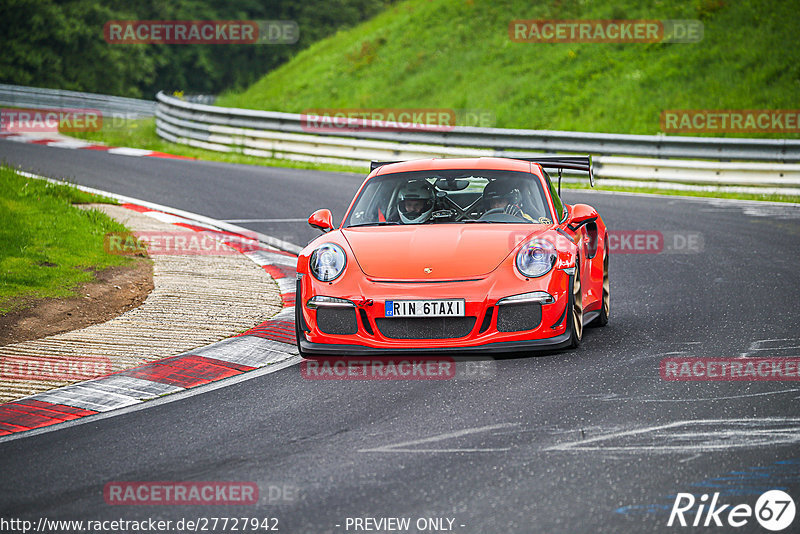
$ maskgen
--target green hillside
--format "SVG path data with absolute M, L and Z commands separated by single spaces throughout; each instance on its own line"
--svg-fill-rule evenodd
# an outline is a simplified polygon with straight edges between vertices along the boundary
M 497 127 L 650 134 L 659 132 L 661 110 L 686 109 L 800 109 L 800 16 L 796 0 L 665 0 L 650 2 L 619 0 L 612 4 L 575 0 L 532 3 L 528 0 L 406 0 L 361 25 L 318 42 L 241 93 L 222 94 L 217 105 L 294 112 L 323 107 L 400 107 L 472 109 L 493 111 Z M 510 40 L 507 27 L 512 19 L 701 19 L 705 27 L 704 40 L 693 44 L 516 43 Z M 795 134 L 739 134 L 747 136 L 799 137 Z

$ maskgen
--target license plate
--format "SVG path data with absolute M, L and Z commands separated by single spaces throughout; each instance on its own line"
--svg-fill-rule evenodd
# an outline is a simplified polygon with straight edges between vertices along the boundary
M 385 317 L 432 317 L 465 316 L 465 299 L 441 299 L 439 300 L 397 300 L 385 302 Z

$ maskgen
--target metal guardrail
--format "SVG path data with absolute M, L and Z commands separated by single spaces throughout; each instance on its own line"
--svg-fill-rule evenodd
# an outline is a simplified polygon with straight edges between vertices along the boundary
M 721 186 L 736 185 L 743 186 L 781 188 L 800 186 L 800 164 L 786 164 L 735 162 L 722 162 L 670 159 L 653 159 L 607 156 L 595 157 L 595 176 L 631 180 L 646 180 L 660 182 L 685 183 Z M 800 189 L 777 191 L 785 194 L 800 195 Z
M 435 157 L 520 156 L 538 152 L 590 153 L 601 155 L 594 158 L 597 177 L 720 185 L 770 186 L 775 187 L 800 186 L 800 164 L 786 164 L 800 161 L 800 140 L 717 138 L 600 134 L 556 131 L 513 130 L 490 128 L 458 127 L 446 132 L 348 129 L 347 134 L 310 132 L 303 126 L 303 115 L 211 106 L 188 102 L 159 93 L 156 121 L 158 135 L 172 142 L 223 152 L 234 152 L 260 157 L 361 166 L 372 160 L 390 160 Z M 722 161 L 698 161 L 666 158 L 691 158 Z
M 493 149 L 497 151 L 527 151 L 589 153 L 607 155 L 625 155 L 656 158 L 690 158 L 731 160 L 785 162 L 800 162 L 800 140 L 689 137 L 656 135 L 630 135 L 537 130 L 523 130 L 469 127 L 456 127 L 450 131 L 439 132 L 423 131 L 376 131 L 354 130 L 348 133 L 347 138 L 370 140 L 383 140 L 396 142 Z M 156 97 L 163 115 L 207 125 L 217 125 L 264 131 L 304 134 L 309 132 L 302 125 L 302 115 L 285 113 L 220 107 L 194 104 L 159 93 Z M 321 137 L 338 135 L 319 133 Z
M 127 118 L 146 118 L 155 116 L 156 102 L 146 100 L 72 91 L 0 84 L 0 105 L 12 107 L 41 109 L 46 108 L 68 108 L 97 109 L 105 115 L 123 116 Z

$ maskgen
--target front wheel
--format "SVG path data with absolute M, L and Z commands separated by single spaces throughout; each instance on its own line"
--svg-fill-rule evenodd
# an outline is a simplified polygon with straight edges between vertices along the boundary
M 577 261 L 575 267 L 576 271 L 574 277 L 572 295 L 571 301 L 570 318 L 572 322 L 572 328 L 569 347 L 574 349 L 578 347 L 582 339 L 583 327 L 583 316 L 582 295 L 580 277 L 580 267 Z

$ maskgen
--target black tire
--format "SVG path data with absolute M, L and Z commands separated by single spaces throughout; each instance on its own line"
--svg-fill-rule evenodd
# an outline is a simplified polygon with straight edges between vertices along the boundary
M 582 339 L 583 329 L 583 313 L 582 298 L 580 276 L 580 266 L 576 261 L 574 280 L 572 286 L 572 294 L 570 300 L 570 307 L 568 319 L 571 323 L 571 332 L 569 348 L 573 349 L 578 348 Z
M 603 283 L 602 304 L 599 315 L 592 323 L 593 326 L 602 327 L 607 326 L 610 312 L 610 284 L 608 270 L 608 252 L 606 248 L 604 252 L 603 263 Z

